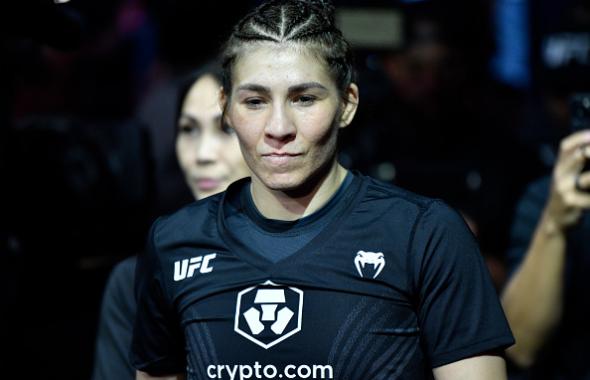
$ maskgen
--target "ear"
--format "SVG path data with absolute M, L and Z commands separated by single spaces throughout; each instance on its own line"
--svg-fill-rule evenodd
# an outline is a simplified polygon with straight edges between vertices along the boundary
M 340 116 L 340 120 L 339 125 L 341 129 L 349 125 L 352 121 L 355 115 L 356 111 L 358 107 L 359 99 L 359 91 L 358 87 L 355 83 L 351 83 L 348 87 L 346 91 L 346 101 L 343 108 L 342 112 Z

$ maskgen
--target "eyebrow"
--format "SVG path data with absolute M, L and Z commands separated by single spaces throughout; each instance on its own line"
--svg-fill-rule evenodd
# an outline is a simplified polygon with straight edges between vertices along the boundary
M 328 90 L 326 87 L 321 84 L 317 82 L 309 82 L 301 84 L 289 87 L 289 92 L 302 92 L 306 90 L 313 89 L 318 89 L 326 91 Z
M 237 87 L 236 91 L 250 91 L 255 92 L 270 93 L 270 88 L 261 85 L 246 83 L 248 84 L 244 84 Z
M 194 117 L 188 114 L 184 113 L 183 113 L 179 116 L 177 124 L 180 126 L 180 125 L 183 121 L 187 121 L 190 123 L 197 125 L 201 125 L 201 121 Z M 218 121 L 222 119 L 222 116 L 221 111 L 219 114 L 215 116 L 215 121 Z
M 183 113 L 179 116 L 177 124 L 180 126 L 181 122 L 184 121 L 188 121 L 189 123 L 198 124 L 199 124 L 199 121 L 195 118 L 187 114 Z
M 300 92 L 311 89 L 319 89 L 327 91 L 327 88 L 323 85 L 317 82 L 308 82 L 300 84 L 288 87 L 288 92 L 292 93 L 293 92 Z M 248 84 L 241 85 L 237 87 L 237 91 L 243 90 L 256 92 L 267 93 L 267 94 L 271 92 L 270 88 L 260 85 L 256 84 L 252 84 L 246 83 Z

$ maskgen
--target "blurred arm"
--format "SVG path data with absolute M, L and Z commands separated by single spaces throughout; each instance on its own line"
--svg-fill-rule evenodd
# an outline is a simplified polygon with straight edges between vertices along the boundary
M 507 285 L 502 295 L 502 303 L 517 343 L 507 350 L 507 355 L 520 367 L 530 367 L 534 362 L 536 354 L 560 320 L 562 313 L 566 251 L 567 244 L 566 237 L 567 228 L 577 223 L 581 215 L 582 210 L 590 207 L 590 195 L 575 189 L 575 180 L 583 166 L 586 153 L 580 148 L 590 142 L 590 133 L 575 133 L 562 141 L 558 160 L 554 169 L 550 195 L 522 264 Z M 581 176 L 583 186 L 590 186 L 588 173 Z
M 533 364 L 536 352 L 542 347 L 547 337 L 560 319 L 562 308 L 562 299 L 566 241 L 564 231 L 557 226 L 550 216 L 545 213 L 535 232 L 534 237 L 521 266 L 508 284 L 502 296 L 502 303 L 508 320 L 516 340 L 516 344 L 507 350 L 507 354 L 518 366 L 528 367 Z

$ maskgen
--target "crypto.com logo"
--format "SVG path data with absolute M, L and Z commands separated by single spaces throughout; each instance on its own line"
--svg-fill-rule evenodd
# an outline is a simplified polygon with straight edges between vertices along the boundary
M 266 281 L 265 283 L 245 289 L 238 293 L 236 307 L 234 331 L 263 348 L 268 349 L 300 331 L 302 322 L 303 292 L 297 288 L 278 285 L 270 281 Z

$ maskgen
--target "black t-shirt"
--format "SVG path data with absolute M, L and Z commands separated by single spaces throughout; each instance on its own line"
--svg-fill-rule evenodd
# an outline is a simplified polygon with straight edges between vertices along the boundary
M 360 175 L 356 175 L 345 191 L 346 207 L 300 250 L 277 262 L 272 262 L 248 246 L 227 227 L 225 211 L 249 183 L 247 179 L 232 184 L 225 193 L 204 199 L 153 223 L 146 253 L 139 257 L 137 283 L 138 310 L 132 347 L 132 361 L 137 368 L 153 375 L 187 372 L 190 379 L 219 378 L 251 378 L 431 379 L 431 368 L 513 344 L 513 339 L 476 242 L 460 215 L 439 201 L 425 198 Z
M 564 285 L 563 310 L 561 321 L 537 356 L 534 366 L 526 372 L 527 378 L 543 380 L 590 380 L 590 330 L 586 327 L 590 318 L 590 299 L 588 295 L 590 266 L 590 212 L 585 212 L 577 225 L 568 231 Z M 508 268 L 511 276 L 523 261 L 549 196 L 551 177 L 546 176 L 530 184 L 518 204 L 511 228 L 511 243 L 507 255 Z
M 137 257 L 133 256 L 118 263 L 113 269 L 106 283 L 101 308 L 95 348 L 94 365 L 92 376 L 92 380 L 114 380 L 135 379 L 135 370 L 129 360 L 129 351 L 131 344 L 133 324 L 136 313 L 136 304 L 133 289 Z

